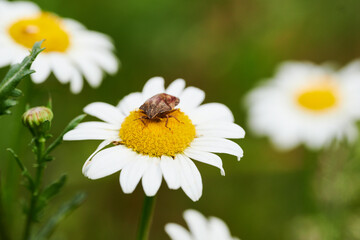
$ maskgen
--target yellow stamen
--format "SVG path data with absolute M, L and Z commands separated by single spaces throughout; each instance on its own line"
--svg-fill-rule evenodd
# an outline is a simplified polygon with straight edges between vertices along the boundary
M 297 96 L 297 101 L 299 105 L 305 108 L 314 112 L 318 112 L 330 109 L 334 107 L 338 104 L 338 93 L 335 84 L 331 81 L 330 81 L 329 77 L 324 77 L 324 79 L 317 83 L 311 86 L 305 88 L 301 90 Z
M 188 147 L 195 137 L 195 128 L 188 116 L 179 110 L 173 112 L 169 114 L 168 123 L 166 128 L 167 118 L 164 118 L 156 120 L 140 119 L 146 115 L 139 110 L 130 113 L 130 115 L 123 121 L 119 134 L 123 144 L 137 152 L 146 155 L 159 157 L 163 155 L 174 156 L 179 153 L 181 153 Z
M 42 13 L 30 18 L 25 18 L 18 21 L 14 23 L 10 26 L 8 30 L 11 37 L 18 43 L 22 45 L 27 48 L 31 48 L 35 42 L 41 40 L 46 39 L 42 46 L 46 48 L 45 51 L 48 52 L 65 52 L 68 48 L 70 44 L 69 34 L 65 31 L 61 22 L 61 19 L 54 15 L 49 13 Z

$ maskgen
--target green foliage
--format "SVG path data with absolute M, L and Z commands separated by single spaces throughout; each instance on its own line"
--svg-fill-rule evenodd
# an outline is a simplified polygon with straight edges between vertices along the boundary
M 45 49 L 40 47 L 43 41 L 35 43 L 29 56 L 25 57 L 21 63 L 13 65 L 8 72 L 5 77 L 0 84 L 0 115 L 10 114 L 10 108 L 17 104 L 17 102 L 14 98 L 21 96 L 22 92 L 16 88 L 20 81 L 34 72 L 34 71 L 29 69 L 39 53 Z
M 60 192 L 60 191 L 66 182 L 67 180 L 67 176 L 68 175 L 64 174 L 56 181 L 52 183 L 44 189 L 41 195 L 41 198 L 43 198 L 47 200 L 51 199 L 53 197 Z
M 27 218 L 24 233 L 24 239 L 31 239 L 32 224 L 40 221 L 45 209 L 48 205 L 51 199 L 59 193 L 65 185 L 67 178 L 65 174 L 63 175 L 57 180 L 43 188 L 42 177 L 47 164 L 50 161 L 54 158 L 48 154 L 61 144 L 64 134 L 78 125 L 86 115 L 80 115 L 72 120 L 65 128 L 59 136 L 46 149 L 46 142 L 51 136 L 48 132 L 50 129 L 52 117 L 44 120 L 39 126 L 46 124 L 46 131 L 38 131 L 35 133 L 33 128 L 28 126 L 33 136 L 31 143 L 33 152 L 36 157 L 36 162 L 34 166 L 36 170 L 35 177 L 31 175 L 24 164 L 16 153 L 10 148 L 7 149 L 12 155 L 20 169 L 24 180 L 24 184 L 30 195 L 30 201 L 23 205 L 23 211 Z M 84 201 L 85 195 L 82 193 L 76 195 L 72 200 L 64 204 L 55 215 L 53 215 L 41 231 L 36 239 L 47 239 L 53 232 L 58 223 L 79 206 Z M 4 226 L 0 221 L 0 228 Z M 47 105 L 51 107 L 51 102 Z M 31 109 L 26 112 L 32 111 Z
M 69 131 L 75 128 L 86 116 L 86 114 L 82 114 L 73 119 L 66 127 L 62 132 L 56 139 L 51 145 L 50 143 L 50 145 L 46 151 L 46 155 L 47 155 L 53 150 L 60 144 L 63 142 L 63 136 Z M 48 158 L 48 160 L 51 160 L 51 158 Z
M 13 149 L 9 148 L 7 150 L 11 153 L 17 164 L 21 170 L 22 171 L 21 173 L 24 178 L 25 178 L 26 182 L 25 184 L 24 184 L 29 191 L 33 191 L 34 187 L 34 182 L 29 172 Z
M 40 240 L 49 239 L 60 222 L 70 214 L 81 205 L 84 201 L 86 197 L 86 193 L 80 192 L 75 195 L 72 199 L 62 205 L 57 212 L 57 213 L 52 216 L 43 227 L 35 238 L 35 239 Z
M 44 189 L 40 194 L 35 208 L 35 213 L 34 220 L 39 221 L 43 213 L 44 208 L 48 205 L 50 200 L 61 191 L 67 180 L 67 178 L 66 174 L 64 174 L 57 180 L 46 187 Z

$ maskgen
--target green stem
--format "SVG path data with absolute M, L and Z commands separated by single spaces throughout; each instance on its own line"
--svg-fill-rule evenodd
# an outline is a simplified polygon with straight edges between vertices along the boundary
M 3 240 L 9 240 L 10 238 L 9 234 L 8 236 L 7 226 L 5 218 L 1 217 L 3 218 L 0 218 L 0 239 Z M 3 195 L 2 197 L 1 193 L 0 191 L 0 216 L 4 216 L 5 212 L 3 208 L 2 199 Z M 1 185 L 0 187 L 2 187 Z
M 138 231 L 137 240 L 147 240 L 149 235 L 152 218 L 154 210 L 155 202 L 155 197 L 149 197 L 145 196 L 143 205 L 142 214 Z
M 36 138 L 35 143 L 37 151 L 37 166 L 35 179 L 34 184 L 34 188 L 32 191 L 29 208 L 25 225 L 24 235 L 23 236 L 23 240 L 27 240 L 31 239 L 31 236 L 32 224 L 34 221 L 35 216 L 34 215 L 36 212 L 36 207 L 38 199 L 40 192 L 41 183 L 45 166 L 44 156 L 45 150 L 45 143 L 46 139 L 43 137 L 41 137 L 37 139 Z

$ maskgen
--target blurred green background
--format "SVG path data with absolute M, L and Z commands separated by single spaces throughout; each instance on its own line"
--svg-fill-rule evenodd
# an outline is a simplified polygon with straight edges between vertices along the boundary
M 168 84 L 176 78 L 184 78 L 188 84 L 206 90 L 206 102 L 221 102 L 230 107 L 234 114 L 237 123 L 247 129 L 246 114 L 243 102 L 244 95 L 262 79 L 271 77 L 277 64 L 285 60 L 308 60 L 316 62 L 333 61 L 342 65 L 360 56 L 360 1 L 356 0 L 195 0 L 160 0 L 146 1 L 116 0 L 38 0 L 38 4 L 45 10 L 80 21 L 90 29 L 106 33 L 113 38 L 122 67 L 116 76 L 107 77 L 98 89 L 92 89 L 87 84 L 79 95 L 71 94 L 67 85 L 61 85 L 53 76 L 40 86 L 28 82 L 22 82 L 19 88 L 25 91 L 25 96 L 20 99 L 20 104 L 13 109 L 13 115 L 0 118 L 0 171 L 15 182 L 14 194 L 26 197 L 26 193 L 19 183 L 19 171 L 6 151 L 6 147 L 12 147 L 23 157 L 28 165 L 32 165 L 32 155 L 28 146 L 30 135 L 21 124 L 20 118 L 27 101 L 33 106 L 46 104 L 49 94 L 53 100 L 54 119 L 52 132 L 57 136 L 71 119 L 80 114 L 84 106 L 97 100 L 115 104 L 128 93 L 141 90 L 145 82 L 152 76 L 163 76 Z M 293 240 L 289 234 L 294 217 L 316 213 L 317 209 L 312 180 L 318 161 L 316 154 L 300 148 L 284 153 L 275 151 L 267 140 L 256 138 L 248 130 L 246 138 L 238 141 L 245 151 L 245 157 L 238 163 L 234 157 L 222 155 L 226 176 L 222 177 L 216 168 L 197 162 L 203 179 L 204 189 L 202 198 L 194 204 L 181 190 L 175 191 L 169 190 L 164 182 L 158 194 L 155 214 L 150 239 L 169 239 L 164 230 L 164 225 L 169 222 L 184 223 L 182 216 L 184 210 L 191 208 L 199 210 L 207 216 L 211 215 L 222 218 L 229 226 L 233 235 L 245 240 Z M 84 161 L 96 148 L 98 141 L 66 142 L 55 151 L 56 160 L 49 164 L 46 175 L 47 181 L 55 180 L 61 174 L 67 171 L 69 180 L 64 190 L 47 211 L 47 216 L 55 211 L 58 205 L 79 190 L 84 190 L 89 194 L 86 203 L 62 223 L 53 239 L 134 239 L 142 205 L 143 191 L 140 185 L 132 195 L 123 194 L 118 181 L 119 173 L 96 181 L 85 178 L 80 171 Z M 15 199 L 11 204 L 17 211 L 9 221 L 16 233 L 21 231 L 23 220 L 19 201 Z M 0 73 L 4 74 L 7 69 L 1 69 Z

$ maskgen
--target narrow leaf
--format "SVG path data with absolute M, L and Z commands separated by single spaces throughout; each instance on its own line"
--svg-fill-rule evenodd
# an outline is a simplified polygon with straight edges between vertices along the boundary
M 63 131 L 48 148 L 46 151 L 45 156 L 46 156 L 60 144 L 61 144 L 63 140 L 63 136 L 69 131 L 73 129 L 85 118 L 86 114 L 82 114 L 73 119 L 67 126 Z
M 42 240 L 49 239 L 56 228 L 60 222 L 64 219 L 76 209 L 83 203 L 86 197 L 86 193 L 80 192 L 75 195 L 71 200 L 62 205 L 56 214 L 51 217 L 39 232 L 35 239 L 40 240 Z
M 12 90 L 11 95 L 13 97 L 20 97 L 22 95 L 22 91 L 18 89 L 16 89 L 16 88 Z
M 8 232 L 9 231 L 8 222 L 6 216 L 5 205 L 3 201 L 4 195 L 3 197 L 5 190 L 5 186 L 3 186 L 3 184 L 1 180 L 1 174 L 0 176 L 0 239 L 3 240 L 9 240 L 10 238 L 10 236 Z
M 25 177 L 28 182 L 28 184 L 27 188 L 31 191 L 34 187 L 34 183 L 32 178 L 26 167 L 24 165 L 18 156 L 14 151 L 13 149 L 9 148 L 7 148 L 7 152 L 8 150 L 12 155 L 15 160 L 21 171 L 21 174 Z
M 35 71 L 30 70 L 31 65 L 39 53 L 45 49 L 40 47 L 43 41 L 35 43 L 29 56 L 25 57 L 21 63 L 13 65 L 8 72 L 5 77 L 0 83 L 0 115 L 4 114 L 11 105 L 4 105 L 5 101 L 10 97 L 15 95 L 19 95 L 19 91 L 14 91 L 21 80 Z
M 50 199 L 60 192 L 60 191 L 66 182 L 67 178 L 67 177 L 66 173 L 59 178 L 59 179 L 48 186 L 44 189 L 41 195 L 41 197 L 42 197 L 48 200 Z
M 35 210 L 35 219 L 38 220 L 39 220 L 43 213 L 44 208 L 48 205 L 50 199 L 54 197 L 55 195 L 59 193 L 63 186 L 65 185 L 67 178 L 66 174 L 64 174 L 56 181 L 47 186 L 40 194 L 38 198 Z

